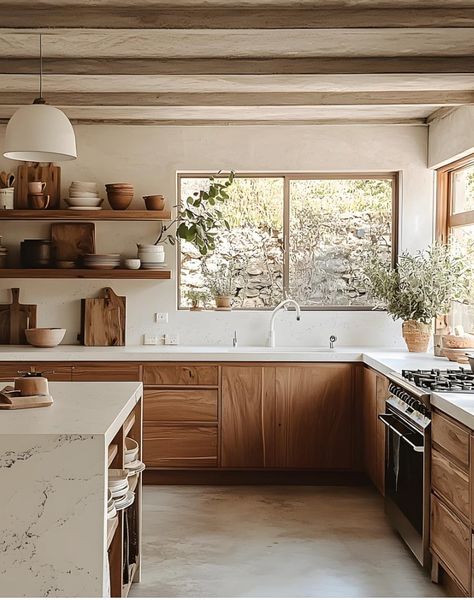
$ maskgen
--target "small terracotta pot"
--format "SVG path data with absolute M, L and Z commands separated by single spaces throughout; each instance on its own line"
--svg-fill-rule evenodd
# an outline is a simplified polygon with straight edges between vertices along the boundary
M 219 308 L 231 308 L 232 298 L 231 296 L 216 296 L 215 299 L 216 307 Z
M 432 332 L 432 324 L 427 324 L 412 320 L 403 321 L 402 328 L 402 333 L 406 343 L 409 352 L 414 352 L 423 353 L 427 352 Z

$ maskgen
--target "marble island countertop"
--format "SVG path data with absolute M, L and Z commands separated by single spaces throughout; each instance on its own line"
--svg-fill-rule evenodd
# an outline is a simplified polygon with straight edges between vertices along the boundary
M 137 382 L 49 382 L 50 392 L 54 401 L 51 406 L 24 410 L 2 410 L 0 420 L 0 435 L 61 435 L 104 436 L 106 444 L 110 443 L 125 419 L 139 399 L 142 393 L 142 384 Z

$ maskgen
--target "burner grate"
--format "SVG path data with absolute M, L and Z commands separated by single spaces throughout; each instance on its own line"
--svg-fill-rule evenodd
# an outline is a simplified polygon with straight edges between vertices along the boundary
M 438 369 L 424 370 L 402 370 L 402 377 L 413 383 L 419 388 L 432 391 L 459 392 L 463 392 L 474 393 L 474 373 L 461 367 L 460 368 L 443 370 Z

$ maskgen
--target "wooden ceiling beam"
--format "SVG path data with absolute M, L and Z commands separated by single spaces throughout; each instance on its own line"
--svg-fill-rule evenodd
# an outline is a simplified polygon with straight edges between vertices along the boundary
M 159 59 L 153 58 L 80 58 L 48 58 L 44 60 L 43 73 L 54 75 L 206 75 L 305 75 L 370 74 L 437 74 L 474 73 L 474 56 L 450 57 L 421 57 L 387 57 L 289 58 L 240 58 L 236 59 L 202 58 Z M 0 74 L 38 74 L 38 60 L 30 58 L 0 58 Z
M 358 106 L 407 105 L 452 106 L 474 104 L 474 91 L 415 91 L 409 92 L 388 91 L 384 92 L 267 92 L 255 93 L 238 92 L 196 93 L 166 93 L 90 92 L 86 93 L 48 92 L 44 94 L 48 102 L 57 106 L 169 106 Z M 31 103 L 34 93 L 28 92 L 0 92 L 0 105 L 22 105 Z
M 474 8 L 468 8 L 334 8 L 330 9 L 308 8 L 189 8 L 164 8 L 141 5 L 137 3 L 133 6 L 68 5 L 60 6 L 56 3 L 24 6 L 1 2 L 1 27 L 10 29 L 40 28 L 139 29 L 314 29 L 337 28 L 379 28 L 474 27 Z

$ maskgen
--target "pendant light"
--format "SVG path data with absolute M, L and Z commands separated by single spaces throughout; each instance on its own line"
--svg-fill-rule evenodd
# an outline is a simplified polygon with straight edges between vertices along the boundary
M 10 119 L 6 128 L 4 156 L 10 159 L 22 161 L 41 162 L 55 162 L 77 159 L 76 144 L 74 130 L 68 118 L 62 111 L 55 107 L 47 105 L 42 96 L 42 77 L 43 73 L 42 56 L 42 37 L 40 33 L 39 38 L 40 60 L 39 87 L 39 96 L 34 100 L 33 104 L 19 108 Z

